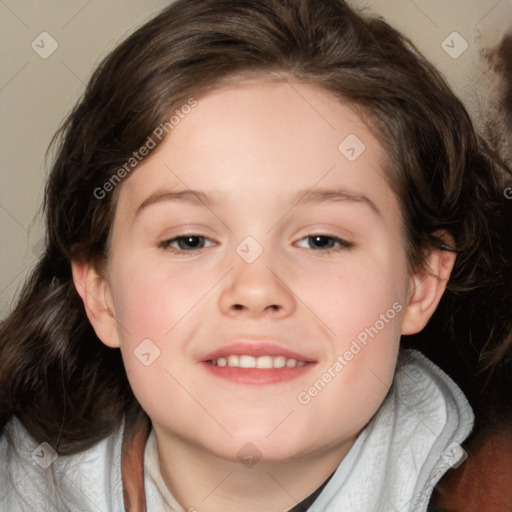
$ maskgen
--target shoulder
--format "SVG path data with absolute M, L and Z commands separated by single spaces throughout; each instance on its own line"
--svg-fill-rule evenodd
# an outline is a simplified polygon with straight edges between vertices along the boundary
M 122 437 L 124 425 L 104 439 L 85 451 L 72 455 L 60 456 L 54 448 L 45 442 L 39 443 L 32 438 L 17 418 L 13 418 L 6 426 L 0 438 L 0 459 L 2 463 L 0 470 L 0 510 L 19 512 L 38 510 L 80 510 L 85 512 L 101 510 L 122 510 L 122 486 L 120 464 Z
M 479 441 L 468 447 L 468 456 L 463 464 L 447 473 L 445 477 L 438 486 L 438 502 L 441 509 L 450 510 L 463 510 L 466 503 L 471 503 L 475 510 L 482 510 L 488 512 L 503 512 L 512 502 L 512 423 L 510 422 L 499 429 L 487 433 L 481 437 Z

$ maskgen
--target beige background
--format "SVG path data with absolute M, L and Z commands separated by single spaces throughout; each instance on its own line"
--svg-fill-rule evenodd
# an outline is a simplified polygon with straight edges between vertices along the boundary
M 7 314 L 24 278 L 34 264 L 41 249 L 42 228 L 39 214 L 47 169 L 44 164 L 44 155 L 50 139 L 68 111 L 79 97 L 89 76 L 101 57 L 138 26 L 167 4 L 169 0 L 0 0 L 0 33 L 2 53 L 0 81 L 0 159 L 0 318 Z M 479 55 L 479 47 L 495 44 L 507 26 L 512 28 L 512 0 L 370 0 L 364 1 L 352 0 L 354 5 L 365 5 L 384 16 L 392 24 L 407 34 L 413 41 L 445 75 L 478 121 L 478 112 L 485 103 L 488 74 Z M 33 40 L 40 53 L 49 50 L 49 37 L 39 35 L 48 32 L 58 45 L 57 49 L 44 60 L 32 47 Z M 468 49 L 458 56 L 464 45 L 468 43 Z

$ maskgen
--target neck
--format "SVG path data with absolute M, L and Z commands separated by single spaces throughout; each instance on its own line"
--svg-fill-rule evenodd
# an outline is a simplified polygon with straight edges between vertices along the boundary
M 276 462 L 257 461 L 254 465 L 248 458 L 245 464 L 237 460 L 227 460 L 210 452 L 203 447 L 169 434 L 155 426 L 160 469 L 163 479 L 171 493 L 185 510 L 208 510 L 212 512 L 227 512 L 243 510 L 249 512 L 259 512 L 263 510 L 271 512 L 279 512 L 302 509 L 298 505 L 326 482 L 336 469 L 356 439 L 317 453 L 308 453 L 286 461 Z

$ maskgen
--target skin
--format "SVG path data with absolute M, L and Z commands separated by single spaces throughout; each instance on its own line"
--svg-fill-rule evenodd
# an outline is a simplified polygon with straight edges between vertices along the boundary
M 161 473 L 169 489 L 185 508 L 194 507 L 199 511 L 262 510 L 285 511 L 315 490 L 337 467 L 359 434 L 382 404 L 393 378 L 401 333 L 411 334 L 423 328 L 439 302 L 454 261 L 454 254 L 435 250 L 428 255 L 432 272 L 408 275 L 399 204 L 383 175 L 384 152 L 380 143 L 351 108 L 311 85 L 264 80 L 235 83 L 199 99 L 198 105 L 120 187 L 107 270 L 101 275 L 89 262 L 73 263 L 74 279 L 91 322 L 102 342 L 120 350 L 135 395 L 152 420 L 158 445 Z M 294 380 L 261 386 L 237 384 L 210 374 L 200 362 L 201 357 L 241 336 L 258 340 L 271 339 L 316 361 L 311 370 Z M 308 390 L 366 328 L 372 325 L 396 303 L 402 309 L 307 405 L 298 402 L 298 394 Z M 363 201 L 324 201 L 314 204 L 292 203 L 290 197 L 299 190 L 340 189 L 367 196 L 379 213 Z M 212 204 L 163 199 L 139 208 L 147 198 L 166 191 L 191 188 L 211 194 Z M 248 235 L 254 238 L 264 251 L 253 263 L 246 263 L 235 250 Z M 161 242 L 190 234 L 204 236 L 204 248 L 180 252 L 178 242 L 163 248 Z M 363 154 L 350 162 L 337 147 L 351 133 L 366 145 Z M 145 338 L 159 348 L 161 355 L 146 367 L 133 353 Z M 250 468 L 241 463 L 236 455 L 247 442 L 260 460 Z M 317 234 L 340 238 L 354 244 L 350 249 L 324 237 L 320 246 L 308 237 Z M 323 248 L 327 242 L 333 245 L 329 253 Z

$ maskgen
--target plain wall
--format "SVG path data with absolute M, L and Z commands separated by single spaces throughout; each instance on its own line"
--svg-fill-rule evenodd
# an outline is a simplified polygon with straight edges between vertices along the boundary
M 42 231 L 40 211 L 48 168 L 44 163 L 45 152 L 52 136 L 83 91 L 86 81 L 101 58 L 138 26 L 170 2 L 162 0 L 111 0 L 104 2 L 97 0 L 68 1 L 56 0 L 5 0 L 0 3 L 0 33 L 2 53 L 0 81 L 0 238 L 1 242 L 0 265 L 0 318 L 7 314 L 22 283 L 42 250 Z M 479 123 L 479 110 L 485 103 L 486 88 L 490 82 L 480 55 L 480 47 L 494 45 L 506 28 L 512 29 L 512 0 L 369 0 L 351 2 L 358 6 L 366 5 L 372 10 L 383 15 L 390 23 L 405 33 L 442 72 Z M 54 44 L 59 45 L 51 55 L 46 56 Z M 469 48 L 457 56 L 465 45 Z

